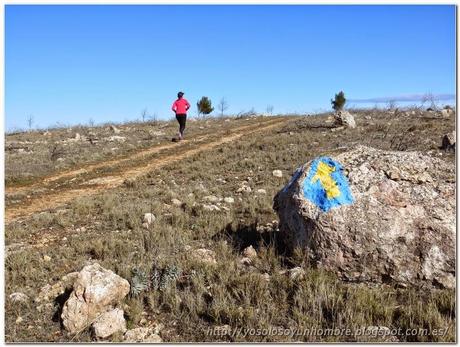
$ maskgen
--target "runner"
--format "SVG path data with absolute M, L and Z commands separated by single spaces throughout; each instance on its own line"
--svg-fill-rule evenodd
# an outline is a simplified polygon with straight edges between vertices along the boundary
M 182 92 L 177 93 L 178 99 L 173 103 L 172 108 L 176 115 L 176 118 L 179 124 L 179 129 L 178 140 L 183 140 L 184 138 L 184 133 L 186 122 L 186 113 L 190 106 L 189 102 L 184 98 L 183 97 L 184 93 Z M 174 138 L 173 141 L 175 140 Z

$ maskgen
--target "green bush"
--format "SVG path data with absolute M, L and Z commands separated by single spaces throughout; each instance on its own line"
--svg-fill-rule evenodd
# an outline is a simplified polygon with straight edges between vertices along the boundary
M 204 114 L 206 115 L 212 112 L 215 109 L 212 107 L 211 100 L 207 97 L 203 96 L 197 103 L 198 114 Z
M 341 91 L 337 94 L 335 94 L 335 97 L 333 101 L 331 98 L 331 102 L 333 109 L 337 111 L 342 110 L 346 102 L 346 99 L 343 91 Z

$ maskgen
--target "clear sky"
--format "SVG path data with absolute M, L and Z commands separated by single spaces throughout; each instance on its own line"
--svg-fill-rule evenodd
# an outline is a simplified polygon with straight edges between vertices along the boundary
M 202 96 L 209 96 L 215 105 L 224 96 L 229 104 L 228 114 L 253 109 L 263 113 L 269 104 L 274 106 L 274 113 L 309 112 L 330 109 L 330 98 L 340 90 L 356 102 L 372 98 L 395 98 L 427 93 L 455 95 L 455 6 L 401 5 L 387 6 L 285 5 L 5 5 L 5 96 L 6 130 L 26 126 L 26 119 L 32 114 L 36 126 L 44 127 L 53 125 L 87 123 L 91 119 L 96 123 L 110 121 L 117 122 L 138 119 L 144 108 L 162 120 L 173 116 L 170 107 L 180 89 L 192 105 L 190 115 L 196 115 L 196 102 Z

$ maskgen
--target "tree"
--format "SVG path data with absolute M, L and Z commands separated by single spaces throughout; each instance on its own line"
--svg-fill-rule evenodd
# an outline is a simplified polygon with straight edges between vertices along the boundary
M 223 115 L 225 110 L 228 109 L 228 105 L 225 99 L 226 98 L 222 98 L 219 103 L 218 106 L 218 110 L 220 111 L 221 115 L 222 117 Z
M 32 124 L 33 126 L 34 119 L 33 115 L 30 114 L 27 119 L 27 125 L 28 123 L 29 132 L 32 128 Z
M 142 110 L 141 115 L 142 119 L 142 123 L 143 121 L 144 123 L 147 116 L 147 108 L 146 108 Z
M 207 115 L 213 111 L 215 109 L 212 107 L 211 100 L 207 97 L 203 96 L 197 103 L 198 117 L 201 114 Z
M 432 110 L 437 110 L 438 108 L 436 102 L 437 101 L 433 93 L 429 92 L 422 96 L 422 106 L 427 102 L 431 103 L 430 104 L 429 108 L 434 109 Z
M 341 91 L 337 94 L 335 94 L 335 97 L 333 101 L 331 98 L 331 103 L 334 110 L 338 111 L 342 110 L 346 102 L 346 99 L 343 91 Z
M 266 109 L 266 112 L 271 115 L 272 115 L 274 109 L 273 105 L 268 105 Z

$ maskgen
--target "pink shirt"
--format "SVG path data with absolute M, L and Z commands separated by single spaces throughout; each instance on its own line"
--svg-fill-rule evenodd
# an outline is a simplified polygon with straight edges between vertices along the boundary
M 172 106 L 172 110 L 177 114 L 186 114 L 187 110 L 190 108 L 190 105 L 186 99 L 182 98 L 181 99 L 177 99 L 173 104 Z

